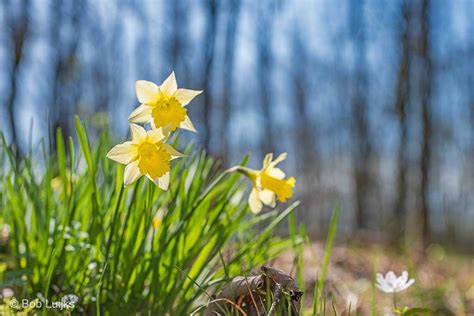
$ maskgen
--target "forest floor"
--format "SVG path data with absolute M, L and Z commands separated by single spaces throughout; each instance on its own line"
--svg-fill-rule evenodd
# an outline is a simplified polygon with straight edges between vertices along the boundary
M 416 280 L 414 286 L 398 294 L 396 299 L 398 307 L 427 307 L 434 311 L 436 315 L 474 315 L 474 257 L 467 255 L 458 255 L 448 254 L 441 246 L 430 246 L 425 257 L 416 259 L 401 254 L 380 245 L 351 245 L 349 246 L 334 246 L 332 253 L 326 281 L 328 311 L 333 308 L 331 299 L 333 298 L 339 314 L 347 314 L 350 304 L 352 313 L 357 309 L 358 314 L 366 315 L 371 314 L 371 310 L 375 310 L 377 314 L 392 314 L 393 300 L 393 295 L 383 293 L 376 289 L 371 281 L 374 273 L 378 272 L 385 273 L 392 270 L 398 275 L 404 270 L 408 271 L 411 277 Z M 310 310 L 313 292 L 322 264 L 324 249 L 324 243 L 315 243 L 303 249 L 305 290 L 305 308 Z M 286 252 L 273 262 L 273 266 L 294 274 L 294 253 Z

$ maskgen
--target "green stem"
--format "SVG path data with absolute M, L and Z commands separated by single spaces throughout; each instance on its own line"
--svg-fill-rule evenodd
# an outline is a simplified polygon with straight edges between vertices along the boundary
M 105 256 L 105 260 L 109 259 L 108 258 L 109 253 L 113 238 L 113 234 L 115 229 L 116 222 L 118 217 L 119 206 L 123 195 L 124 187 L 125 186 L 121 186 L 120 193 L 119 191 L 119 196 L 117 200 L 114 212 L 113 221 L 112 219 L 111 229 L 108 240 L 106 248 Z
M 235 166 L 233 167 L 228 169 L 221 173 L 206 189 L 201 195 L 194 205 L 193 208 L 194 209 L 202 202 L 217 184 L 228 174 L 238 170 L 240 166 Z
M 109 237 L 107 242 L 105 256 L 105 260 L 106 264 L 109 258 L 110 249 L 112 244 L 115 228 L 115 227 L 118 217 L 120 205 L 124 190 L 124 186 L 122 184 L 119 194 L 119 196 L 116 203 L 112 222 Z M 107 275 L 107 282 L 110 282 L 109 281 L 109 275 Z M 108 283 L 107 284 L 107 289 L 108 287 Z

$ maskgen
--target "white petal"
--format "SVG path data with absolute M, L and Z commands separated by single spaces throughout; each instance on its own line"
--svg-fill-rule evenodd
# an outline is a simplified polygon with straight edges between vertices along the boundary
M 386 293 L 390 293 L 390 289 L 388 289 L 383 285 L 377 283 L 376 286 L 378 289 Z
M 408 273 L 407 271 L 403 271 L 401 275 L 398 279 L 398 283 L 397 286 L 403 286 L 408 280 Z
M 264 158 L 263 163 L 263 168 L 261 169 L 266 169 L 269 165 L 273 158 L 273 154 L 271 153 L 267 153 Z
M 131 122 L 136 123 L 145 123 L 151 121 L 152 119 L 151 112 L 152 114 L 152 109 L 149 105 L 142 104 L 134 110 L 132 112 L 129 116 L 128 120 Z
M 169 172 L 168 172 L 163 175 L 163 176 L 158 178 L 153 181 L 159 188 L 165 191 L 167 190 L 169 186 L 170 174 Z
M 138 143 L 146 139 L 147 134 L 144 128 L 138 125 L 134 124 L 130 124 L 130 128 L 131 132 L 132 140 L 134 143 Z
M 279 168 L 271 168 L 266 171 L 268 175 L 269 175 L 277 179 L 284 179 L 285 177 L 285 173 Z
M 259 191 L 258 194 L 259 198 L 264 204 L 273 208 L 276 206 L 276 196 L 272 191 L 268 190 L 261 190 L 263 191 Z
M 385 292 L 384 289 L 384 288 L 381 284 L 377 283 L 374 285 L 380 290 L 384 292 Z
M 269 167 L 273 168 L 274 167 L 279 163 L 285 160 L 286 160 L 287 156 L 287 155 L 286 151 L 285 153 L 280 154 L 276 159 L 269 164 Z
M 168 76 L 168 77 L 162 84 L 159 88 L 162 93 L 167 96 L 171 96 L 176 92 L 177 88 L 177 84 L 174 71 Z
M 255 184 L 257 188 L 257 189 L 262 190 L 263 188 L 261 184 L 261 176 L 260 174 L 258 175 L 257 176 L 255 180 Z
M 157 85 L 151 82 L 143 80 L 140 80 L 136 82 L 136 91 L 137 97 L 140 103 L 149 104 L 157 103 L 156 102 L 159 98 L 160 94 L 159 93 L 159 89 Z
M 178 88 L 175 92 L 173 96 L 180 102 L 182 106 L 185 106 L 189 104 L 192 100 L 192 99 L 203 92 L 202 90 L 194 90 Z
M 147 132 L 147 140 L 152 143 L 156 143 L 162 141 L 165 137 L 162 128 L 157 128 L 159 129 L 154 129 Z
M 187 156 L 182 153 L 178 151 L 168 144 L 163 143 L 163 144 L 160 145 L 172 156 L 172 159 Z
M 410 279 L 409 281 L 404 284 L 403 283 L 400 287 L 399 285 L 398 291 L 402 291 L 406 289 L 412 285 L 413 285 L 415 281 L 414 279 Z
M 188 115 L 187 114 L 184 121 L 180 123 L 180 128 L 185 129 L 190 131 L 198 133 L 197 132 L 197 130 L 195 128 Z
M 138 166 L 138 160 L 129 164 L 125 167 L 124 178 L 124 185 L 126 186 L 131 184 L 140 178 L 141 174 L 139 169 Z
M 397 279 L 397 278 L 394 272 L 393 271 L 389 271 L 386 275 L 385 279 L 388 286 L 392 286 L 390 287 L 394 288 L 396 287 Z
M 376 276 L 376 281 L 377 285 L 384 286 L 386 283 L 384 277 L 381 273 L 377 273 Z
M 168 137 L 170 134 L 170 124 L 164 125 L 166 126 L 156 127 L 155 123 L 154 125 L 154 120 L 151 120 L 150 123 L 152 130 L 159 129 L 161 129 L 162 132 L 165 137 Z
M 249 196 L 248 202 L 250 207 L 251 211 L 256 214 L 262 211 L 263 205 L 259 198 L 258 197 L 258 193 L 256 189 L 254 188 L 253 188 Z
M 107 154 L 107 158 L 123 164 L 127 164 L 131 162 L 135 157 L 136 156 L 136 152 L 132 144 L 133 143 L 129 141 L 125 142 L 125 143 L 114 146 Z

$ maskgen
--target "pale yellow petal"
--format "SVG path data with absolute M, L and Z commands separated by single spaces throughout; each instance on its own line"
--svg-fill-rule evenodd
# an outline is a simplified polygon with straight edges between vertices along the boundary
M 125 143 L 114 146 L 107 154 L 107 158 L 113 160 L 122 164 L 127 164 L 131 162 L 136 156 L 136 151 L 134 147 L 130 141 L 125 142 Z
M 251 211 L 256 214 L 260 212 L 261 212 L 262 208 L 263 208 L 263 204 L 260 200 L 258 196 L 258 191 L 254 188 L 253 188 L 249 196 L 248 202 L 250 207 Z
M 202 90 L 193 90 L 180 88 L 175 91 L 175 92 L 173 96 L 180 102 L 182 106 L 185 106 L 189 104 L 192 100 L 194 98 L 198 95 L 202 93 Z
M 168 76 L 168 77 L 162 84 L 159 88 L 162 93 L 167 96 L 171 96 L 176 92 L 177 88 L 177 84 L 174 71 Z
M 262 179 L 260 171 L 255 178 L 255 184 L 258 190 L 259 188 L 259 190 L 263 189 L 261 182 Z
M 263 168 L 261 169 L 266 169 L 271 162 L 273 158 L 273 154 L 271 153 L 267 153 L 264 158 L 263 163 Z
M 269 167 L 272 168 L 274 167 L 279 163 L 285 160 L 286 160 L 287 156 L 287 155 L 286 151 L 285 153 L 280 154 L 276 159 L 269 164 Z
M 136 82 L 136 91 L 137 97 L 140 103 L 149 104 L 151 104 L 156 103 L 160 96 L 159 89 L 159 87 L 155 84 L 151 82 L 143 80 L 140 80 Z
M 184 121 L 180 123 L 180 128 L 191 131 L 197 133 L 197 131 L 193 124 L 188 115 L 187 114 Z
M 172 156 L 172 159 L 180 158 L 181 157 L 185 157 L 186 155 L 178 151 L 171 146 L 171 145 L 163 143 L 163 144 L 160 145 Z
M 136 123 L 145 123 L 151 121 L 152 119 L 151 112 L 152 114 L 152 109 L 149 105 L 142 104 L 134 110 L 132 112 L 129 116 L 128 120 L 131 122 Z
M 131 132 L 132 140 L 133 143 L 139 143 L 145 140 L 147 134 L 144 128 L 138 125 L 134 124 L 130 124 L 130 128 Z
M 131 184 L 141 177 L 142 173 L 141 175 L 138 165 L 138 160 L 137 160 L 125 166 L 124 177 L 124 185 L 126 186 Z
M 154 129 L 147 132 L 147 140 L 152 143 L 156 143 L 162 141 L 165 137 L 162 128 L 156 128 L 158 129 Z
M 276 194 L 269 190 L 264 189 L 266 190 L 259 191 L 258 194 L 260 200 L 266 205 L 272 207 L 272 208 L 276 206 Z
M 159 188 L 165 191 L 168 189 L 169 185 L 170 177 L 170 173 L 168 172 L 162 176 L 158 178 L 153 181 Z
M 267 174 L 268 174 L 273 177 L 277 179 L 284 179 L 286 175 L 285 174 L 280 168 L 268 168 L 270 169 L 266 170 Z

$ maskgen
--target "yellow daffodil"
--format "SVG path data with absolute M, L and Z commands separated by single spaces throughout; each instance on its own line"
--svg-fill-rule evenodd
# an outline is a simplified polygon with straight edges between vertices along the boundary
M 154 230 L 157 231 L 160 227 L 162 223 L 164 215 L 164 213 L 165 213 L 163 209 L 159 209 L 157 213 L 155 215 L 152 220 L 152 225 Z
M 159 86 L 151 82 L 143 80 L 136 81 L 136 91 L 137 97 L 141 105 L 132 112 L 129 117 L 130 121 L 136 123 L 151 123 L 153 128 L 168 127 L 170 132 L 180 128 L 196 132 L 196 130 L 187 114 L 186 106 L 190 103 L 193 98 L 203 92 L 200 91 L 178 88 L 174 72 L 172 72 L 170 76 Z
M 152 225 L 154 229 L 154 230 L 158 230 L 162 222 L 162 219 L 160 218 L 161 217 L 155 216 L 152 221 Z
M 71 173 L 69 169 L 66 169 L 66 183 L 68 184 L 67 187 L 67 193 L 70 193 L 70 183 L 76 184 L 78 180 L 78 178 L 76 174 L 72 174 L 72 182 L 71 179 Z M 60 176 L 53 178 L 51 181 L 51 187 L 55 190 L 61 191 L 63 187 L 63 183 L 61 177 Z
M 275 207 L 277 198 L 281 202 L 286 202 L 287 199 L 292 197 L 293 193 L 292 190 L 296 183 L 295 178 L 292 177 L 285 179 L 285 173 L 280 169 L 276 167 L 277 164 L 285 160 L 288 155 L 285 153 L 281 154 L 273 161 L 273 154 L 269 153 L 264 157 L 263 166 L 261 170 L 255 170 L 243 167 L 238 167 L 237 170 L 243 173 L 252 181 L 253 187 L 248 201 L 252 212 L 259 213 L 262 209 L 264 204 L 271 207 Z
M 169 145 L 165 143 L 166 139 L 162 129 L 155 129 L 147 132 L 143 127 L 135 124 L 130 124 L 132 140 L 117 145 L 111 149 L 107 155 L 108 158 L 122 164 L 126 164 L 124 175 L 124 185 L 128 185 L 134 182 L 143 175 L 145 175 L 163 190 L 167 190 L 169 183 L 170 161 L 176 158 L 184 156 Z

